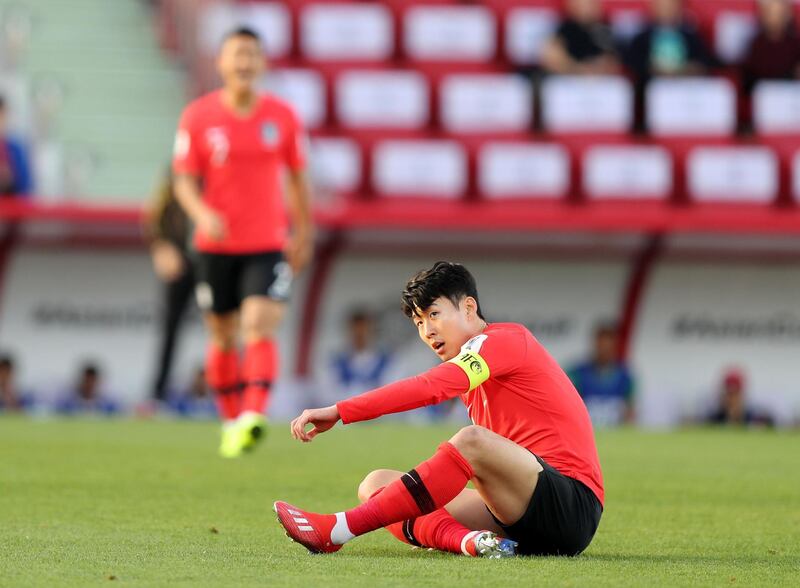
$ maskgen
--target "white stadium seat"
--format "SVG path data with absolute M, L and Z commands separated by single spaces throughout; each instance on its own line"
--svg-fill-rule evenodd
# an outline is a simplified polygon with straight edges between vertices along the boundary
M 456 199 L 464 195 L 467 183 L 467 156 L 461 145 L 454 141 L 438 140 L 389 140 L 377 144 L 372 153 L 373 163 L 372 178 L 374 188 L 378 194 L 390 196 L 422 196 L 446 199 Z
M 497 132 L 524 131 L 530 128 L 532 119 L 533 95 L 531 84 L 527 79 L 511 74 L 450 75 L 442 80 L 440 87 L 440 116 L 444 129 L 451 132 Z
M 302 12 L 300 23 L 300 43 L 303 55 L 309 59 L 320 61 L 352 60 L 363 61 L 376 61 L 389 59 L 394 51 L 394 37 L 393 18 L 388 8 L 379 4 L 331 3 L 333 4 L 312 4 Z
M 198 30 L 200 45 L 209 56 L 216 54 L 225 35 L 234 28 L 245 25 L 255 30 L 262 38 L 269 56 L 275 58 L 285 57 L 290 52 L 292 39 L 291 30 L 291 17 L 287 8 L 278 2 L 264 2 L 234 5 L 215 1 L 201 13 L 201 22 Z
M 800 82 L 794 81 L 762 81 L 755 87 L 753 95 L 753 119 L 755 128 L 758 133 L 768 135 L 791 134 L 800 134 Z
M 287 101 L 293 105 L 304 124 L 308 128 L 315 128 L 324 124 L 326 117 L 326 96 L 324 79 L 318 72 L 308 69 L 286 69 L 271 70 L 265 77 L 262 87 Z
M 505 52 L 509 61 L 517 65 L 530 65 L 539 63 L 540 57 L 545 43 L 555 31 L 561 20 L 559 13 L 553 9 L 520 7 L 508 11 L 505 21 Z
M 697 202 L 727 202 L 768 204 L 775 199 L 779 186 L 778 162 L 774 153 L 768 147 L 697 147 L 690 151 L 687 160 L 687 185 L 690 198 Z
M 737 64 L 743 59 L 750 43 L 757 29 L 757 23 L 755 18 L 752 14 L 736 11 L 721 11 L 716 18 L 715 25 L 714 42 L 716 53 L 724 63 Z
M 362 159 L 360 149 L 355 141 L 345 138 L 316 137 L 311 141 L 310 164 L 312 176 L 315 187 L 325 191 L 341 193 L 351 193 L 357 191 L 360 187 L 362 175 Z
M 794 199 L 797 203 L 800 203 L 800 151 L 798 151 L 792 159 L 791 166 L 791 174 L 792 192 Z
M 583 161 L 583 189 L 589 200 L 616 199 L 632 199 L 665 200 L 670 197 L 672 190 L 672 164 L 670 155 L 665 148 L 654 146 L 634 146 L 598 145 L 586 150 Z
M 565 196 L 570 186 L 570 166 L 569 155 L 563 146 L 552 144 L 540 144 L 491 142 L 481 148 L 478 158 L 478 185 L 481 193 L 486 199 L 503 198 L 561 198 Z
M 413 129 L 422 127 L 429 122 L 429 93 L 426 80 L 421 74 L 411 71 L 348 71 L 341 74 L 336 81 L 336 110 L 339 122 L 345 127 L 356 128 L 384 128 Z
M 551 76 L 544 81 L 542 89 L 542 113 L 544 126 L 548 131 L 567 133 L 624 133 L 629 131 L 632 125 L 633 99 L 633 91 L 630 83 L 627 79 L 617 76 Z
M 408 9 L 404 19 L 404 45 L 407 55 L 413 59 L 423 61 L 448 61 L 481 62 L 488 61 L 494 58 L 496 50 L 496 23 L 493 14 L 488 8 L 480 6 L 416 6 Z
M 737 121 L 735 88 L 729 80 L 720 78 L 680 78 L 674 79 L 660 78 L 650 82 L 646 91 L 647 126 L 651 133 L 658 136 L 730 136 L 735 130 Z

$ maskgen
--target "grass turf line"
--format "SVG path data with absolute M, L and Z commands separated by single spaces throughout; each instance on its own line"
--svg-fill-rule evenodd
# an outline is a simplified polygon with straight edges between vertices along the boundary
M 578 558 L 528 558 L 500 561 L 477 560 L 409 548 L 382 531 L 358 539 L 333 556 L 312 556 L 285 538 L 270 509 L 274 499 L 284 499 L 311 510 L 334 511 L 354 505 L 356 485 L 367 472 L 378 467 L 409 469 L 433 452 L 438 443 L 456 431 L 454 427 L 417 427 L 396 424 L 338 427 L 306 446 L 290 440 L 287 425 L 273 426 L 266 444 L 244 460 L 226 461 L 216 457 L 217 427 L 209 423 L 108 421 L 34 421 L 0 418 L 0 586 L 69 586 L 108 585 L 109 581 L 132 585 L 409 586 L 517 585 L 566 586 L 666 586 L 797 585 L 800 568 L 800 434 L 783 432 L 690 430 L 671 433 L 649 433 L 632 430 L 600 431 L 598 442 L 606 479 L 607 505 L 598 533 L 588 551 Z

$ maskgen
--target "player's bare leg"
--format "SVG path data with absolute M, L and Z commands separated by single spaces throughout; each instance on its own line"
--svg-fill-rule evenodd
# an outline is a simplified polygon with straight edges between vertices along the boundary
M 486 536 L 472 536 L 494 542 L 489 545 L 477 545 L 477 552 L 471 550 L 470 555 L 482 555 L 481 547 L 485 547 L 488 555 L 498 557 L 509 554 L 494 536 L 498 528 L 488 515 L 480 515 L 480 509 L 487 505 L 502 523 L 511 524 L 521 518 L 527 508 L 542 467 L 532 454 L 509 440 L 476 425 L 462 428 L 448 443 L 442 444 L 434 456 L 399 478 L 392 472 L 374 473 L 363 482 L 360 491 L 361 499 L 373 491 L 361 507 L 333 515 L 319 515 L 303 511 L 281 502 L 275 504 L 280 520 L 291 537 L 315 552 L 336 552 L 343 543 L 357 536 L 384 526 L 399 537 L 405 536 L 412 543 L 409 531 L 418 530 L 430 538 L 422 543 L 456 552 L 453 537 L 461 537 L 460 549 L 466 553 L 465 542 L 469 537 L 469 531 L 486 530 Z M 464 494 L 464 486 L 471 479 L 475 485 L 480 503 L 472 492 Z M 460 520 L 443 508 L 452 504 L 453 511 L 462 516 Z M 391 526 L 404 522 L 413 526 L 402 529 Z M 382 482 L 389 482 L 379 490 L 375 487 Z
M 242 443 L 245 449 L 250 449 L 266 433 L 266 422 L 264 414 L 266 410 L 271 389 L 278 372 L 278 353 L 275 336 L 285 313 L 285 303 L 274 300 L 266 296 L 248 296 L 241 305 L 241 331 L 245 347 L 242 375 L 245 386 L 242 403 L 242 410 L 238 425 L 243 433 Z

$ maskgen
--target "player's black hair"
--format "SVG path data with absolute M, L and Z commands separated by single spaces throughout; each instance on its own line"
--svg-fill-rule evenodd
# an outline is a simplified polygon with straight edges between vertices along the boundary
M 5 369 L 10 371 L 14 369 L 15 365 L 14 359 L 11 355 L 7 354 L 2 354 L 0 357 L 0 369 Z
M 222 42 L 223 44 L 227 41 L 232 38 L 239 37 L 244 37 L 252 39 L 256 41 L 260 44 L 262 44 L 262 39 L 258 32 L 251 28 L 246 26 L 240 26 L 234 29 L 233 29 L 227 33 L 224 37 Z
M 425 310 L 438 298 L 443 296 L 447 298 L 457 306 L 462 299 L 467 296 L 474 298 L 477 304 L 477 314 L 479 318 L 484 319 L 480 306 L 475 279 L 463 265 L 445 261 L 438 261 L 429 269 L 420 271 L 408 281 L 401 297 L 401 307 L 405 315 L 410 318 L 420 310 Z
M 4 96 L 2 95 L 0 95 L 0 111 L 5 110 L 6 104 L 6 100 Z

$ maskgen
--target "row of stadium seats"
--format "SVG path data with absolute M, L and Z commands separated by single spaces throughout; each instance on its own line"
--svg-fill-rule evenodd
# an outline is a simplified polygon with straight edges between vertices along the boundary
M 438 61 L 473 63 L 505 62 L 517 65 L 537 64 L 543 43 L 560 23 L 560 0 L 497 0 L 467 5 L 455 2 L 395 0 L 381 3 L 339 2 L 296 0 L 292 2 L 247 2 L 234 6 L 224 3 L 215 4 L 203 14 L 200 30 L 202 48 L 214 55 L 223 34 L 238 23 L 247 22 L 261 33 L 266 40 L 269 54 L 276 59 L 295 57 L 309 61 L 325 62 L 336 61 L 380 62 L 397 57 L 419 62 Z M 751 0 L 694 0 L 689 2 L 689 10 L 723 62 L 734 62 L 740 58 L 755 29 L 755 2 Z M 604 0 L 604 5 L 612 28 L 619 38 L 628 38 L 640 30 L 647 18 L 649 1 L 645 0 Z
M 265 78 L 264 87 L 294 104 L 308 128 L 314 129 L 334 124 L 351 130 L 378 129 L 421 130 L 438 126 L 448 133 L 525 133 L 531 130 L 534 116 L 534 94 L 531 82 L 525 77 L 512 74 L 448 74 L 433 82 L 417 71 L 360 69 L 341 71 L 329 84 L 324 75 L 314 69 L 293 69 L 274 70 Z M 627 133 L 632 129 L 634 92 L 627 78 L 619 76 L 578 77 L 560 76 L 544 79 L 539 96 L 542 128 L 550 132 L 580 132 Z M 680 135 L 731 136 L 737 129 L 737 94 L 734 85 L 725 78 L 665 78 L 652 81 L 646 91 L 646 120 L 649 131 L 656 136 Z M 753 96 L 753 119 L 756 132 L 766 134 L 800 134 L 800 82 L 769 81 L 758 84 Z
M 482 140 L 471 147 L 449 139 L 376 139 L 368 150 L 351 138 L 318 136 L 312 140 L 312 169 L 318 188 L 327 191 L 355 195 L 371 193 L 379 197 L 419 197 L 458 199 L 476 195 L 485 199 L 566 199 L 581 193 L 586 200 L 678 201 L 686 197 L 691 202 L 771 204 L 775 202 L 783 185 L 788 187 L 796 202 L 800 202 L 800 152 L 786 160 L 782 170 L 781 159 L 773 149 L 764 145 L 705 144 L 678 149 L 663 145 L 634 143 L 629 141 L 599 143 L 572 150 L 560 143 Z

